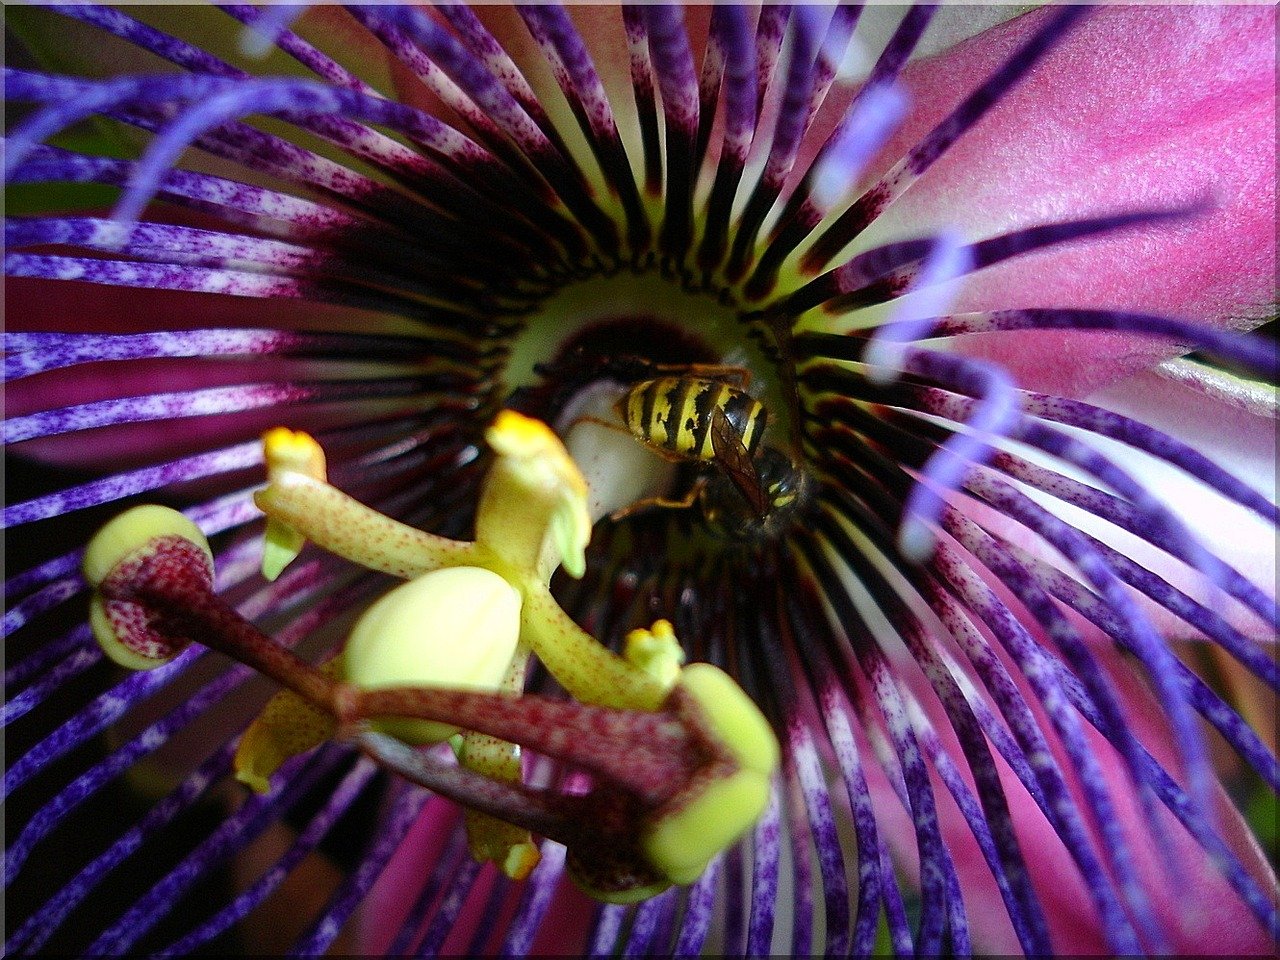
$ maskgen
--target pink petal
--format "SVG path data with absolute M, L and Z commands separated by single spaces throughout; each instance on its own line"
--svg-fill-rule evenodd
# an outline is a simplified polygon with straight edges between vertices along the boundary
M 1107 742 L 1089 727 L 1088 740 L 1098 760 L 1135 855 L 1139 873 L 1175 955 L 1268 955 L 1274 949 L 1268 935 L 1223 879 L 1204 852 L 1163 807 L 1159 807 L 1174 859 L 1183 873 L 1180 885 L 1168 877 L 1163 861 L 1151 843 L 1149 829 L 1121 760 Z M 1045 913 L 1054 950 L 1064 955 L 1104 955 L 1109 952 L 1091 898 L 1059 836 L 998 754 L 996 760 L 1020 844 Z M 998 955 L 1021 955 L 1002 897 L 962 815 L 937 777 L 932 780 L 945 842 L 953 857 L 976 949 Z M 1094 650 L 1117 684 L 1131 727 L 1155 758 L 1170 771 L 1179 769 L 1162 710 L 1106 643 L 1095 637 Z M 873 763 L 868 778 L 880 824 L 902 866 L 914 878 L 918 869 L 911 823 Z M 1223 838 L 1264 890 L 1275 888 L 1275 876 L 1239 814 L 1223 792 L 1219 791 L 1218 816 Z M 964 768 L 963 756 L 943 712 L 917 672 L 909 670 L 912 685 L 951 756 Z M 1069 770 L 1067 762 L 1050 735 L 1060 767 Z M 1050 729 L 1042 713 L 1036 709 L 1042 728 Z
M 1090 402 L 1152 426 L 1196 450 L 1265 497 L 1274 501 L 1276 485 L 1276 423 L 1211 399 L 1152 373 L 1143 373 L 1088 398 Z M 1277 579 L 1276 530 L 1254 512 L 1230 500 L 1179 469 L 1115 440 L 1054 426 L 1081 439 L 1135 479 L 1182 522 L 1199 544 L 1242 574 L 1268 596 L 1274 596 Z M 1273 644 L 1277 641 L 1270 625 L 1210 584 L 1200 572 L 1135 535 L 1040 492 L 1026 489 L 1025 493 L 1043 507 L 1152 572 L 1220 616 L 1245 635 L 1258 643 Z M 1034 533 L 1007 516 L 969 498 L 957 498 L 953 501 L 986 529 L 1053 566 L 1064 567 L 1063 558 Z M 1199 636 L 1186 623 L 1158 604 L 1140 598 L 1143 611 L 1160 634 L 1173 641 Z M 1098 487 L 1099 482 L 1051 459 L 1045 465 Z
M 395 939 L 425 881 L 435 867 L 439 857 L 443 856 L 448 838 L 458 827 L 461 815 L 456 806 L 436 796 L 429 800 L 358 911 L 358 940 L 368 955 L 384 955 Z
M 1189 317 L 1220 325 L 1260 313 L 1275 297 L 1275 9 L 1271 7 L 1116 7 L 1099 8 L 1061 42 L 1034 71 L 892 206 L 868 238 L 915 235 L 954 225 L 974 240 L 1024 226 L 1142 207 L 1174 208 L 1211 196 L 1214 209 L 1194 220 L 1047 251 L 984 272 L 970 282 L 957 309 L 1047 306 L 1124 308 Z M 1170 354 L 1167 345 L 1111 334 L 1023 333 L 957 340 L 958 350 L 1003 361 L 1030 387 L 1080 396 Z M 1049 14 L 1042 10 L 999 26 L 905 72 L 913 103 L 909 122 L 884 154 L 886 168 L 1027 40 Z
M 1274 500 L 1276 488 L 1276 422 L 1206 398 L 1203 394 L 1153 373 L 1143 373 L 1088 398 L 1090 402 L 1142 421 L 1191 446 L 1259 492 Z M 1092 443 L 1120 463 L 1184 521 L 1195 537 L 1270 595 L 1275 593 L 1277 566 L 1275 529 L 1254 513 L 1227 500 L 1180 471 L 1115 443 L 1093 439 Z M 1130 539 L 1121 550 L 1227 617 L 1234 625 L 1259 641 L 1275 643 L 1275 635 L 1255 618 L 1206 592 L 1198 575 Z M 1185 635 L 1185 627 L 1174 627 L 1174 619 L 1163 610 L 1153 615 L 1169 637 Z
M 383 956 L 395 940 L 410 911 L 455 831 L 461 828 L 459 807 L 436 796 L 426 806 L 359 909 L 357 936 L 364 956 Z M 599 906 L 563 877 L 552 895 L 552 901 L 532 943 L 534 956 L 581 956 L 594 911 Z M 498 950 L 526 885 L 519 883 L 510 885 L 497 917 L 486 913 L 490 893 L 499 875 L 493 865 L 485 865 L 475 880 L 476 885 L 441 947 L 445 956 L 461 956 L 483 925 L 491 929 L 486 949 Z M 448 881 L 437 897 L 442 899 L 449 894 Z

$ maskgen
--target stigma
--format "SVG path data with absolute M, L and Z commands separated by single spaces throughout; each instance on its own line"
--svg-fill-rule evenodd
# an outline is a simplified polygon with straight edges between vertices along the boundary
M 708 663 L 690 664 L 669 621 L 630 633 L 621 655 L 608 649 L 566 615 L 548 589 L 556 568 L 581 576 L 591 530 L 587 483 L 555 434 L 541 422 L 507 411 L 486 433 L 495 455 L 479 502 L 475 541 L 456 541 L 404 527 L 334 489 L 325 478 L 323 452 L 310 436 L 277 429 L 263 437 L 269 484 L 256 498 L 268 519 L 263 575 L 273 579 L 311 541 L 358 563 L 405 579 L 373 603 L 355 623 L 340 654 L 312 665 L 248 621 L 215 592 L 212 552 L 201 531 L 179 512 L 156 506 L 135 508 L 105 526 L 86 549 L 84 570 L 94 589 L 94 635 L 113 661 L 138 670 L 161 665 L 195 642 L 247 664 L 281 687 L 244 734 L 234 761 L 239 780 L 263 792 L 286 760 L 332 739 L 349 744 L 385 767 L 466 807 L 472 852 L 520 880 L 539 862 L 535 835 L 566 845 L 568 870 L 583 889 L 606 902 L 637 902 L 673 885 L 690 883 L 757 820 L 766 806 L 780 754 L 776 737 L 757 707 L 728 675 Z M 525 782 L 525 750 L 585 779 L 587 790 L 532 787 Z M 570 697 L 556 700 L 524 691 L 530 658 L 537 658 Z

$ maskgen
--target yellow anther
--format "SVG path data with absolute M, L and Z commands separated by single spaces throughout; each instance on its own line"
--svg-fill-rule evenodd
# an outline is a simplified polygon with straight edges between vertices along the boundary
M 213 576 L 213 558 L 207 539 L 194 523 L 177 511 L 159 505 L 143 505 L 128 510 L 107 523 L 87 545 L 81 566 L 87 581 L 95 588 L 90 602 L 89 621 L 95 639 L 108 657 L 121 666 L 135 670 L 153 669 L 170 661 L 182 647 L 151 631 L 144 611 L 132 603 L 108 602 L 98 589 L 109 576 L 123 565 L 143 558 L 160 543 L 176 538 L 194 546 L 203 560 L 197 574 L 211 585 Z
M 516 649 L 520 623 L 521 595 L 500 576 L 479 567 L 457 567 L 429 573 L 390 591 L 367 610 L 354 627 L 343 654 L 345 679 L 365 691 L 393 687 L 444 687 L 493 691 L 500 687 Z M 459 729 L 448 724 L 417 720 L 379 721 L 378 728 L 408 742 L 421 744 L 445 741 Z
M 569 456 L 558 436 L 545 423 L 510 410 L 502 410 L 486 433 L 486 440 L 498 455 L 513 461 L 528 461 L 550 468 L 573 493 L 586 497 L 587 485 L 577 466 Z
M 271 698 L 243 735 L 234 758 L 235 777 L 258 793 L 265 793 L 270 789 L 269 778 L 289 758 L 310 750 L 331 738 L 336 730 L 336 723 L 331 715 L 321 710 L 290 690 L 283 689 Z M 336 658 L 321 666 L 321 672 L 332 679 L 340 675 L 340 660 Z
M 485 436 L 499 458 L 488 476 L 477 514 L 477 541 L 490 549 L 510 567 L 547 577 L 561 564 L 570 575 L 581 576 L 585 571 L 585 550 L 592 528 L 587 506 L 587 483 L 557 436 L 547 425 L 510 410 L 503 410 Z
M 264 433 L 262 440 L 269 481 L 276 481 L 285 473 L 300 474 L 322 482 L 326 480 L 326 461 L 322 448 L 309 434 L 278 426 Z M 305 538 L 298 531 L 276 518 L 268 517 L 266 528 L 261 572 L 267 580 L 274 581 L 288 564 L 297 557 L 305 543 Z
M 780 748 L 772 728 L 755 703 L 726 672 L 708 663 L 694 663 L 681 672 L 680 685 L 699 705 L 706 716 L 709 728 L 714 731 L 722 745 L 732 753 L 738 765 L 767 777 L 777 769 L 780 757 Z
M 541 854 L 537 846 L 529 840 L 511 845 L 508 849 L 507 855 L 499 866 L 503 873 L 511 879 L 519 881 L 526 879 L 541 860 Z
M 317 441 L 307 433 L 282 427 L 277 427 L 265 432 L 262 437 L 264 456 L 269 474 L 285 471 L 301 473 L 314 479 L 323 481 L 327 478 L 325 454 Z
M 755 704 L 727 674 L 710 664 L 697 663 L 681 671 L 680 686 L 702 709 L 708 728 L 733 757 L 737 768 L 716 779 L 702 778 L 668 804 L 645 829 L 641 846 L 650 865 L 674 883 L 689 884 L 704 872 L 710 862 L 756 822 L 768 803 L 771 778 L 778 765 L 780 752 L 774 732 Z
M 642 628 L 631 631 L 625 638 L 624 657 L 631 664 L 645 671 L 661 684 L 664 690 L 669 690 L 676 682 L 680 675 L 680 667 L 685 661 L 685 654 L 676 637 L 672 626 L 668 620 L 658 620 L 647 630 Z
M 676 811 L 660 819 L 647 830 L 642 842 L 647 861 L 674 884 L 690 884 L 700 877 L 713 859 L 732 844 L 756 822 L 767 805 L 770 787 L 768 779 L 750 771 L 739 772 L 707 784 L 696 797 L 692 797 Z

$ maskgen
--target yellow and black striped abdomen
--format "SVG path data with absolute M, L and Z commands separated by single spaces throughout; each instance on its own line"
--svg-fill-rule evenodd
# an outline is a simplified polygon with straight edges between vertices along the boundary
M 669 453 L 692 459 L 712 460 L 715 456 L 710 432 L 713 410 L 721 409 L 734 433 L 740 436 L 749 454 L 754 455 L 763 437 L 767 422 L 767 411 L 759 402 L 743 391 L 717 380 L 689 377 L 664 377 L 635 384 L 623 399 L 620 408 L 625 425 L 635 436 Z

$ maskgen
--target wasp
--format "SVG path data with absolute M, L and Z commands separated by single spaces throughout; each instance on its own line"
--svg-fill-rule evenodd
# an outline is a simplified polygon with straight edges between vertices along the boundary
M 805 490 L 805 477 L 791 456 L 764 442 L 769 416 L 767 408 L 746 391 L 751 375 L 745 368 L 691 365 L 678 375 L 673 373 L 634 383 L 617 403 L 617 411 L 627 431 L 668 460 L 709 463 L 717 469 L 700 477 L 683 500 L 652 499 L 641 501 L 615 514 L 614 519 L 651 506 L 686 508 L 698 502 L 709 528 L 732 539 L 745 540 L 771 537 L 784 523 Z

